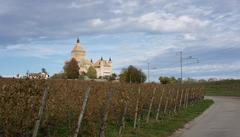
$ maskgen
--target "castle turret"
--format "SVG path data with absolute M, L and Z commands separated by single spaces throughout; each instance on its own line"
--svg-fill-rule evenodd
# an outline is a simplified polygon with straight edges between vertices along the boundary
M 112 60 L 113 59 L 109 58 L 108 65 L 110 65 L 112 68 Z
M 108 62 L 112 62 L 112 59 L 110 57 Z
M 79 38 L 78 38 L 76 43 L 74 47 L 71 52 L 72 58 L 75 58 L 78 62 L 82 62 L 84 60 L 85 56 L 85 51 L 82 47 L 80 43 L 80 42 Z

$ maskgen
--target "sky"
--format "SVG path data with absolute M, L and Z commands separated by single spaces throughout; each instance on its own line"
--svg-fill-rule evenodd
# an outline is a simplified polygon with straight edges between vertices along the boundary
M 55 73 L 61 72 L 65 61 L 70 59 L 72 49 L 78 36 L 83 47 L 86 51 L 86 58 L 96 60 L 102 58 L 107 59 L 112 58 L 114 72 L 118 74 L 129 65 L 133 65 L 141 69 L 147 74 L 149 65 L 149 77 L 150 81 L 157 81 L 159 76 L 171 76 L 180 77 L 180 50 L 183 54 L 183 78 L 189 77 L 198 79 L 219 78 L 240 78 L 240 0 L 43 0 L 39 1 L 27 0 L 0 0 L 0 75 L 5 76 L 12 76 L 18 74 L 25 74 L 27 71 L 32 72 L 40 72 L 41 68 L 45 68 L 52 75 Z

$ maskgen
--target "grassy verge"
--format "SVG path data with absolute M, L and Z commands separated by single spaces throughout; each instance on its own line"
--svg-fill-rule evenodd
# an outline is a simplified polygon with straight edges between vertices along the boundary
M 168 116 L 162 117 L 162 120 L 158 121 L 158 122 L 152 119 L 149 124 L 142 124 L 140 129 L 135 129 L 137 130 L 132 129 L 132 124 L 131 124 L 128 122 L 124 132 L 123 137 L 166 137 L 170 135 L 176 131 L 177 129 L 181 128 L 188 122 L 192 120 L 196 117 L 200 115 L 202 113 L 210 106 L 214 103 L 213 102 L 212 100 L 205 100 L 198 103 L 194 104 L 190 106 L 186 109 L 180 111 L 176 114 Z M 108 135 L 106 136 L 117 136 L 117 131 L 119 131 L 115 128 L 117 127 L 111 126 L 108 129 Z M 144 122 L 143 122 L 141 123 L 146 123 Z
M 219 90 L 210 90 L 206 91 L 206 94 L 204 95 L 209 96 L 236 96 L 240 97 L 240 92 L 239 92 L 228 90 L 223 91 Z
M 223 81 L 210 82 L 205 84 L 204 83 L 205 88 L 205 92 L 207 96 L 240 96 L 240 80 L 225 80 Z

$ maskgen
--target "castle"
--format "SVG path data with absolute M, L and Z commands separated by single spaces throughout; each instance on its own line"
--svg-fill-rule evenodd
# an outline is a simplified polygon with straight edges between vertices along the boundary
M 101 56 L 101 59 L 97 60 L 94 64 L 92 60 L 90 61 L 87 59 L 85 57 L 86 52 L 81 45 L 80 42 L 79 38 L 78 38 L 76 43 L 74 47 L 71 52 L 72 59 L 73 58 L 75 58 L 78 63 L 80 70 L 79 68 L 79 72 L 80 74 L 87 73 L 88 70 L 90 66 L 94 67 L 96 70 L 97 74 L 97 78 L 108 76 L 111 76 L 112 74 L 112 61 L 110 57 L 109 60 L 104 60 Z

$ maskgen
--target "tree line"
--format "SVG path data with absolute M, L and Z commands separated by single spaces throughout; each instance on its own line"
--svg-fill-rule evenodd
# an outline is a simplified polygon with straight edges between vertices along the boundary
M 140 69 L 132 65 L 130 65 L 126 68 L 123 68 L 119 75 L 117 75 L 114 73 L 110 76 L 101 77 L 97 78 L 97 72 L 95 68 L 91 66 L 89 67 L 87 72 L 85 74 L 84 72 L 80 73 L 79 74 L 79 69 L 80 69 L 77 61 L 73 58 L 70 61 L 66 62 L 63 68 L 63 72 L 58 73 L 54 74 L 51 78 L 56 79 L 93 79 L 105 79 L 110 81 L 115 80 L 119 80 L 120 82 L 131 83 L 143 83 L 145 82 L 147 78 L 145 73 Z M 184 83 L 190 83 L 203 82 L 207 82 L 206 80 L 200 79 L 202 80 L 197 80 L 190 78 L 188 78 L 182 81 L 180 80 L 182 79 L 171 76 L 160 76 L 159 79 L 160 83 L 163 84 L 175 84 L 183 82 Z
M 97 72 L 95 68 L 91 66 L 88 68 L 87 73 L 84 72 L 80 73 L 79 70 L 80 68 L 77 61 L 75 61 L 77 60 L 73 58 L 69 61 L 65 62 L 65 64 L 63 68 L 63 72 L 58 73 L 54 74 L 51 78 L 56 79 L 82 79 L 82 80 L 87 78 L 90 79 L 97 79 Z M 99 77 L 99 79 L 115 80 L 117 76 L 114 72 L 111 76 Z

